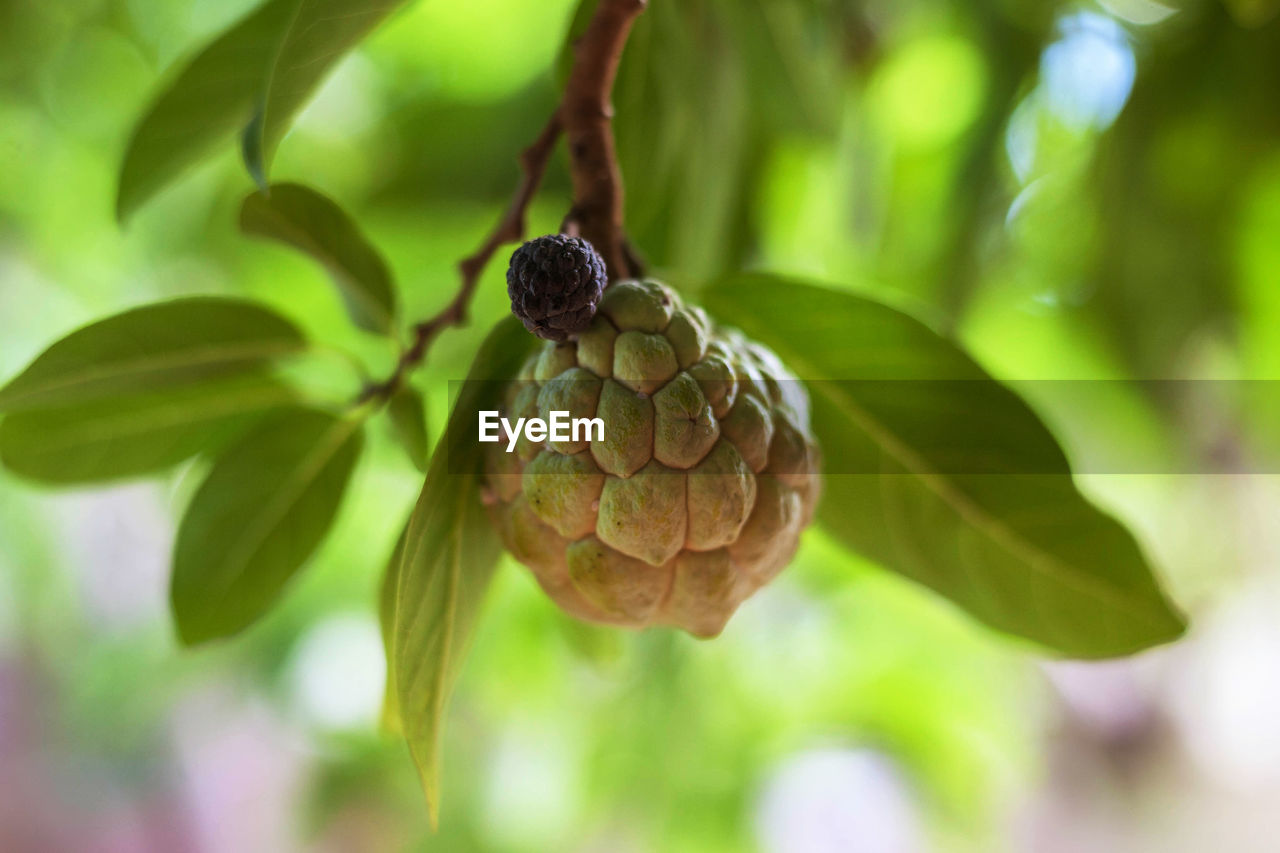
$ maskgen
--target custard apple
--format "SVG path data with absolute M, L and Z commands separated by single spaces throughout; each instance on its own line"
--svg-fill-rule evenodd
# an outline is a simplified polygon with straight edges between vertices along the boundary
M 592 324 L 572 341 L 544 343 L 506 390 L 502 414 L 511 424 L 559 411 L 603 421 L 603 439 L 586 431 L 537 444 L 522 432 L 487 446 L 485 500 L 506 548 L 533 572 L 542 589 L 567 612 L 588 621 L 636 627 L 662 622 L 704 637 L 717 635 L 740 603 L 779 572 L 794 555 L 801 531 L 811 520 L 819 492 L 819 452 L 810 432 L 808 394 L 771 351 L 732 330 L 716 328 L 701 309 L 685 305 L 671 289 L 653 280 L 615 282 L 605 291 Z

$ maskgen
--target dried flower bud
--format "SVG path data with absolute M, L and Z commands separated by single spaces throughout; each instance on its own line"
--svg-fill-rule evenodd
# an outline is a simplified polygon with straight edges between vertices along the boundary
M 602 259 L 589 243 L 581 238 L 562 235 L 547 235 L 525 243 L 512 254 L 507 275 L 508 292 L 513 312 L 534 335 L 561 343 L 590 325 L 607 282 L 606 268 Z

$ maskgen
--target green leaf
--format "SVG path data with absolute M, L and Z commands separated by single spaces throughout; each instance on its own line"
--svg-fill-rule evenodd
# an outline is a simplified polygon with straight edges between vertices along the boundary
M 295 10 L 294 0 L 270 0 L 212 42 L 186 66 L 151 105 L 134 129 L 121 167 L 116 204 L 117 217 L 123 221 L 159 191 L 249 123 L 265 77 L 265 68 Z
M 316 549 L 332 524 L 363 443 L 362 421 L 295 406 L 272 416 L 224 451 L 191 501 L 179 527 L 174 553 L 171 601 L 180 639 L 187 646 L 233 634 L 251 624 L 273 604 L 286 584 Z
M 425 402 L 421 394 L 415 389 L 404 384 L 393 394 L 388 404 L 388 414 L 397 438 L 406 451 L 415 466 L 425 473 L 428 469 L 429 455 L 429 442 L 425 410 Z
M 261 139 L 259 145 L 246 145 L 246 152 L 257 152 L 263 158 L 260 164 L 250 163 L 250 170 L 267 177 L 273 151 L 289 127 L 295 115 L 327 73 L 331 65 L 355 46 L 392 12 L 404 4 L 405 0 L 292 0 L 294 15 L 279 37 L 274 55 L 267 62 L 265 82 L 261 90 L 260 120 L 255 123 Z
M 100 482 L 155 473 L 195 455 L 216 448 L 245 425 L 248 418 L 294 400 L 293 390 L 266 376 L 234 377 L 174 388 L 123 395 L 52 408 L 23 411 L 7 417 L 0 425 L 0 459 L 9 470 L 26 477 L 55 484 Z
M 400 571 L 408 529 L 407 521 L 399 536 L 384 571 L 379 588 L 379 623 L 386 656 L 386 674 L 381 721 L 383 729 L 394 734 L 403 735 L 403 727 L 400 714 L 396 689 L 392 639 L 396 614 Z
M 441 733 L 444 712 L 484 593 L 501 550 L 480 504 L 478 475 L 481 451 L 474 432 L 478 410 L 491 403 L 496 390 L 490 380 L 511 379 L 534 341 L 513 317 L 507 317 L 494 328 L 481 348 L 453 409 L 445 436 L 433 456 L 426 482 L 410 520 L 398 581 L 392 636 L 392 671 L 404 733 L 421 780 L 433 824 L 438 820 Z
M 354 222 L 335 202 L 316 191 L 297 184 L 283 183 L 272 185 L 266 193 L 255 193 L 245 199 L 240 210 L 240 228 L 245 234 L 279 241 L 306 253 L 324 266 L 336 283 L 352 320 L 361 328 L 378 334 L 390 334 L 395 330 L 396 298 L 389 270 L 378 250 L 365 238 Z
M 966 354 L 919 322 L 891 308 L 851 294 L 764 276 L 746 275 L 719 283 L 704 294 L 707 309 L 773 348 L 809 384 L 815 428 L 825 453 L 824 493 L 818 515 L 831 534 L 851 548 L 939 592 L 991 626 L 1077 657 L 1098 658 L 1131 653 L 1179 637 L 1185 625 L 1159 588 L 1137 543 L 1124 527 L 1088 503 L 1075 489 L 1065 457 L 1044 425 L 1018 397 L 985 374 Z
M 198 297 L 177 300 L 141 307 L 90 325 L 56 342 L 0 391 L 0 413 L 63 405 L 163 388 L 219 376 L 254 372 L 269 360 L 300 351 L 306 343 L 298 329 L 282 317 L 253 303 L 226 298 Z
M 137 124 L 122 165 L 117 198 L 117 216 L 123 220 L 218 145 L 249 126 L 243 143 L 251 172 L 265 180 L 272 151 L 290 125 L 292 119 L 334 64 L 404 0 L 270 0 L 224 33 L 198 54 L 160 95 Z

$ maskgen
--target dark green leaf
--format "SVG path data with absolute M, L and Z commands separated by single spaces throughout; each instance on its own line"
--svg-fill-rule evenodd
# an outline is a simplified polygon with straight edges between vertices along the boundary
M 815 427 L 826 459 L 820 518 L 831 534 L 855 550 L 945 595 L 988 624 L 1071 655 L 1091 658 L 1125 654 L 1177 638 L 1185 626 L 1161 592 L 1137 543 L 1121 525 L 1092 506 L 1075 490 L 1067 463 L 1048 430 L 1019 398 L 989 377 L 959 349 L 908 315 L 851 294 L 760 276 L 742 276 L 717 284 L 704 295 L 709 310 L 775 349 L 810 386 Z
M 265 179 L 271 153 L 298 111 L 333 65 L 404 0 L 271 0 L 223 34 L 196 56 L 162 93 L 136 126 L 122 166 L 117 199 L 117 215 L 123 220 L 217 145 L 249 126 L 255 138 L 243 140 L 251 171 Z
M 420 393 L 412 387 L 405 385 L 396 391 L 388 403 L 388 411 L 396 436 L 414 464 L 425 473 L 428 467 L 429 455 L 429 442 L 425 411 L 425 403 Z
M 247 418 L 293 400 L 293 391 L 267 376 L 236 376 L 168 389 L 127 394 L 70 405 L 18 412 L 0 422 L 0 460 L 13 472 L 37 480 L 58 484 L 98 482 L 150 474 L 168 468 L 198 453 L 214 449 L 245 425 Z
M 512 378 L 534 341 L 513 317 L 507 317 L 491 332 L 479 352 L 453 410 L 446 433 L 432 459 L 427 479 L 409 524 L 398 582 L 392 638 L 392 667 L 403 731 L 417 766 L 433 823 L 438 817 L 440 767 L 439 752 L 444 709 L 476 619 L 478 608 L 500 553 L 498 542 L 484 515 L 479 495 L 478 470 L 481 451 L 474 432 L 478 410 L 489 403 L 494 388 L 483 380 Z
M 350 217 L 332 200 L 306 186 L 284 183 L 271 186 L 268 192 L 251 194 L 243 202 L 240 213 L 240 228 L 246 234 L 279 241 L 292 246 L 309 255 L 324 266 L 336 283 L 353 322 L 372 333 L 388 334 L 394 331 L 396 299 L 389 270 L 378 250 L 367 240 Z
M 180 639 L 189 645 L 233 634 L 251 624 L 273 604 L 286 584 L 320 544 L 333 521 L 362 446 L 362 421 L 304 408 L 292 408 L 272 416 L 227 449 L 216 462 L 183 516 L 175 545 L 171 600 Z
M 266 65 L 278 46 L 279 38 L 295 11 L 296 0 L 270 0 L 210 44 L 185 67 L 151 105 L 134 130 L 121 167 L 116 205 L 118 219 L 125 220 L 157 192 L 250 122 L 264 80 Z
M 278 315 L 253 303 L 223 298 L 203 297 L 183 299 L 141 307 L 87 326 L 54 344 L 0 391 L 0 413 L 63 405 L 179 385 L 215 376 L 256 371 L 265 361 L 302 350 L 305 342 L 296 327 Z

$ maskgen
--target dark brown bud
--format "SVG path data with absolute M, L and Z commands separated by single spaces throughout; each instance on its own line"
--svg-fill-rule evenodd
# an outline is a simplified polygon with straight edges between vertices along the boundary
M 507 275 L 508 292 L 513 312 L 533 334 L 548 340 L 561 342 L 590 326 L 607 281 L 604 261 L 588 242 L 580 238 L 561 235 L 547 235 L 525 243 L 512 254 Z

